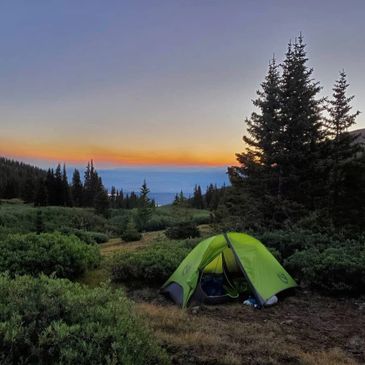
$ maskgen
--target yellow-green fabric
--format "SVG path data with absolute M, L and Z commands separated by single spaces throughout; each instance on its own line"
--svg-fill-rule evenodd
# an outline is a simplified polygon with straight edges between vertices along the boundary
M 245 272 L 252 286 L 255 290 L 262 302 L 264 302 L 277 293 L 281 291 L 297 285 L 293 279 L 280 264 L 263 244 L 253 237 L 239 233 L 230 233 L 228 237 L 234 251 L 242 265 Z
M 232 272 L 240 269 L 247 279 L 257 298 L 262 304 L 272 296 L 283 290 L 293 287 L 297 285 L 293 279 L 260 241 L 246 234 L 233 232 L 226 235 L 217 235 L 206 239 L 201 242 L 190 252 L 163 286 L 162 289 L 167 288 L 169 284 L 174 283 L 178 284 L 182 288 L 183 294 L 183 299 L 182 306 L 185 307 L 188 303 L 197 286 L 199 278 L 201 272 L 223 273 L 222 252 L 227 269 Z
M 223 252 L 220 254 L 209 263 L 203 270 L 204 273 L 215 274 L 222 274 L 223 272 L 223 257 L 222 259 Z

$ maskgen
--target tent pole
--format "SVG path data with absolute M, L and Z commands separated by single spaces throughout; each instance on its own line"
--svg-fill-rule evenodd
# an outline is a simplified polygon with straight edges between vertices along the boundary
M 248 276 L 245 270 L 243 265 L 240 260 L 236 252 L 235 251 L 233 246 L 226 232 L 223 232 L 223 235 L 226 241 L 228 246 L 232 251 L 238 264 L 242 271 L 244 275 L 244 276 L 248 283 L 250 287 L 252 292 L 261 306 L 263 306 L 265 302 L 261 296 L 259 295 Z

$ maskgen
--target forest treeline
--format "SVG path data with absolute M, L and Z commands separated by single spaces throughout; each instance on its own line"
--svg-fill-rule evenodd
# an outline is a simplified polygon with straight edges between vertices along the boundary
M 0 198 L 7 199 L 20 198 L 28 202 L 34 202 L 34 194 L 37 183 L 46 178 L 46 171 L 37 167 L 21 162 L 8 159 L 4 157 L 0 157 Z
M 182 191 L 178 194 L 176 194 L 173 204 L 175 206 L 189 207 L 197 209 L 201 209 L 216 210 L 218 207 L 220 202 L 224 195 L 226 190 L 226 186 L 219 187 L 215 184 L 210 183 L 207 187 L 204 194 L 200 185 L 195 185 L 192 196 L 186 197 Z
M 303 37 L 299 36 L 294 43 L 289 43 L 283 64 L 277 65 L 275 58 L 270 62 L 268 72 L 253 103 L 258 110 L 245 120 L 246 133 L 243 138 L 245 145 L 245 151 L 236 154 L 239 165 L 228 168 L 228 172 L 232 187 L 226 190 L 225 196 L 216 212 L 216 220 L 224 226 L 242 230 L 252 229 L 256 230 L 288 228 L 297 224 L 334 230 L 350 229 L 360 231 L 365 228 L 365 156 L 363 146 L 358 142 L 357 135 L 349 132 L 349 128 L 355 125 L 359 111 L 352 111 L 351 102 L 354 97 L 347 95 L 348 82 L 345 71 L 341 71 L 334 85 L 332 97 L 326 98 L 319 96 L 321 85 L 313 79 L 313 69 L 309 67 Z
M 79 169 L 74 170 L 71 181 L 68 180 L 65 163 L 62 167 L 59 163 L 56 168 L 45 170 L 23 163 L 0 157 L 0 199 L 7 199 L 19 198 L 28 203 L 32 203 L 36 206 L 94 207 L 102 213 L 109 208 L 116 209 L 133 209 L 146 205 L 143 196 L 149 193 L 147 182 L 143 183 L 139 192 L 124 193 L 123 189 L 118 189 L 113 185 L 109 192 L 104 185 L 96 169 L 92 160 L 87 165 L 82 178 Z M 217 209 L 220 199 L 224 195 L 225 187 L 220 188 L 210 183 L 203 194 L 200 184 L 195 186 L 191 196 L 187 197 L 181 192 L 177 194 L 173 203 L 175 206 L 188 207 L 199 209 Z M 148 201 L 149 206 L 156 206 L 154 199 Z
M 36 167 L 4 158 L 0 158 L 0 198 L 5 199 L 19 198 L 23 200 L 27 203 L 34 203 L 35 206 L 44 206 L 93 207 L 102 211 L 109 208 L 119 208 L 132 209 L 141 206 L 141 195 L 134 192 L 124 194 L 122 190 L 118 190 L 114 187 L 111 188 L 110 195 L 103 184 L 102 179 L 95 168 L 92 159 L 87 165 L 82 178 L 79 169 L 74 169 L 71 180 L 69 183 L 66 171 L 66 165 L 61 166 L 59 163 L 55 169 L 50 168 L 46 171 Z M 154 201 L 150 202 L 154 205 Z

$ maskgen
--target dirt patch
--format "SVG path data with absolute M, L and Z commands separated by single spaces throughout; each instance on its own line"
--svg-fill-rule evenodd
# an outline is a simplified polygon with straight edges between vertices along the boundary
M 157 231 L 153 232 L 148 232 L 144 233 L 141 240 L 132 242 L 125 242 L 122 240 L 117 238 L 109 240 L 108 242 L 100 245 L 101 253 L 104 256 L 108 256 L 118 252 L 129 252 L 138 249 L 144 248 L 150 245 L 158 242 L 165 237 L 163 231 Z
M 171 304 L 161 297 L 154 295 L 152 290 L 147 289 L 133 293 L 138 312 L 147 319 L 161 345 L 166 348 L 175 364 L 322 364 L 348 364 L 365 363 L 365 311 L 362 306 L 363 301 L 345 300 L 323 297 L 307 293 L 298 293 L 294 296 L 286 298 L 276 306 L 261 310 L 256 310 L 238 303 L 215 306 L 202 306 L 198 308 L 183 310 Z

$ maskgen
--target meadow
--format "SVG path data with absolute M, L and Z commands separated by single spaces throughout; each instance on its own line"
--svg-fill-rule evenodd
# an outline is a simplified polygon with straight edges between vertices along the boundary
M 272 308 L 256 310 L 236 302 L 219 305 L 203 305 L 182 310 L 159 293 L 159 288 L 196 244 L 206 237 L 217 233 L 216 225 L 209 224 L 210 216 L 208 211 L 182 207 L 170 206 L 155 208 L 140 239 L 136 241 L 126 242 L 120 239 L 134 210 L 112 211 L 109 218 L 95 215 L 93 209 L 81 208 L 46 207 L 38 208 L 16 201 L 2 201 L 0 208 L 1 255 L 0 268 L 0 284 L 3 295 L 0 301 L 2 306 L 0 334 L 1 363 L 65 363 L 96 364 L 100 363 L 153 364 L 167 363 L 188 364 L 355 364 L 365 361 L 364 343 L 365 333 L 364 307 L 365 249 L 363 236 L 348 238 L 300 229 L 259 232 L 254 233 L 273 253 L 300 284 L 299 288 Z M 180 225 L 187 220 L 197 224 L 201 237 L 182 239 L 171 239 L 166 236 L 166 230 Z

